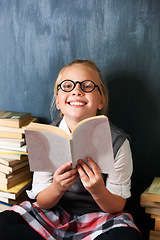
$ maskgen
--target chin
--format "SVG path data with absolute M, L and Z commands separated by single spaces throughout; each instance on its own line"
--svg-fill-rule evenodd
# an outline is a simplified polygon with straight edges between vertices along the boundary
M 81 115 L 77 116 L 79 115 L 72 117 L 78 122 L 79 122 L 87 118 L 92 117 L 97 115 L 93 115 L 89 114 L 87 115 Z

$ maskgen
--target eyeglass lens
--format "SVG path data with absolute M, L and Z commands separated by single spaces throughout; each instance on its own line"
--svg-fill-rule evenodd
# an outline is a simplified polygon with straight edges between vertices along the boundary
M 80 85 L 80 88 L 85 92 L 89 92 L 93 91 L 96 86 L 97 85 L 93 84 L 95 83 L 89 80 L 86 80 L 81 82 L 74 82 L 70 80 L 64 80 L 59 86 L 62 90 L 67 92 L 72 91 L 75 87 L 77 83 L 81 84 Z

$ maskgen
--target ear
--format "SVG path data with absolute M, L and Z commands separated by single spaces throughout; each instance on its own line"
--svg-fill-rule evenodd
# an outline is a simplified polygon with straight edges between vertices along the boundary
M 104 104 L 104 99 L 101 95 L 101 97 L 98 104 L 98 110 L 101 110 L 103 108 Z
M 56 106 L 57 110 L 60 110 L 59 101 L 59 99 L 57 95 L 56 98 Z

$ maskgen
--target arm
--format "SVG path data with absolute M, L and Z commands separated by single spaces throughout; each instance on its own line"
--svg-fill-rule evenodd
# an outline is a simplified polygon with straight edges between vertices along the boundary
M 40 208 L 49 209 L 55 206 L 56 205 L 63 195 L 65 191 L 66 191 L 74 184 L 78 177 L 78 174 L 77 169 L 70 169 L 72 164 L 69 162 L 64 164 L 59 168 L 57 169 L 53 176 L 53 182 L 45 189 L 38 194 L 36 198 L 37 202 Z
M 122 212 L 126 202 L 126 200 L 119 196 L 111 193 L 106 187 L 103 180 L 100 170 L 97 165 L 96 165 L 92 159 L 88 158 L 87 160 L 91 168 L 90 168 L 81 160 L 78 161 L 78 171 L 82 182 L 84 186 L 90 193 L 96 202 L 103 211 L 113 214 L 113 213 Z

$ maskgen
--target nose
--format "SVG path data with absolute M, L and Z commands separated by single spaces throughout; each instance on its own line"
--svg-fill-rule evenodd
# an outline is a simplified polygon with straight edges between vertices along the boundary
M 76 86 L 75 87 L 72 91 L 72 95 L 76 95 L 80 96 L 84 94 L 84 93 L 80 87 L 80 83 L 78 82 L 76 82 Z

